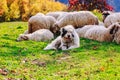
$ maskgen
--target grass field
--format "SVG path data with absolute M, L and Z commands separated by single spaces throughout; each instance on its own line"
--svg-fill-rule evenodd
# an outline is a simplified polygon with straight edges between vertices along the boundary
M 0 23 L 0 80 L 120 80 L 120 45 L 119 45 L 115 43 L 103 42 L 103 43 L 95 41 L 82 38 L 80 40 L 80 46 L 79 48 L 67 51 L 57 51 L 53 50 L 45 51 L 42 49 L 50 42 L 42 42 L 28 41 L 16 42 L 16 39 L 20 33 L 23 33 L 27 28 L 27 23 L 25 22 L 3 22 L 5 23 Z

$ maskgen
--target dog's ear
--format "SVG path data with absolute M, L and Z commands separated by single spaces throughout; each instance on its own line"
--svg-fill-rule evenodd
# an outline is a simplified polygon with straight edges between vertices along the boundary
M 61 36 L 64 37 L 64 35 L 68 32 L 63 28 L 61 28 Z
M 29 38 L 26 36 L 22 36 L 20 37 L 24 40 L 28 40 Z
M 110 34 L 114 34 L 118 31 L 119 27 L 120 26 L 114 25 L 113 25 L 110 30 Z

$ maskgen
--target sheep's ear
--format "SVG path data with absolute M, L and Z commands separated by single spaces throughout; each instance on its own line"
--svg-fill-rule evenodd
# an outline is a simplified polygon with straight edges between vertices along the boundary
M 28 38 L 29 37 L 25 36 L 20 37 L 24 40 L 28 40 Z
M 111 27 L 113 28 L 110 29 L 110 34 L 115 34 L 118 30 L 119 27 L 115 25 Z
M 56 30 L 60 30 L 59 26 L 56 24 L 55 23 L 55 28 Z

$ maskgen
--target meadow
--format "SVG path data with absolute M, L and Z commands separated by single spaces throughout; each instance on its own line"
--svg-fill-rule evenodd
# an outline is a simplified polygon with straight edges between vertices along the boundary
M 100 42 L 83 38 L 80 38 L 80 47 L 78 48 L 66 51 L 56 50 L 52 50 L 44 51 L 43 48 L 51 41 L 47 42 L 23 41 L 19 42 L 16 41 L 17 37 L 27 29 L 27 22 L 2 22 L 4 23 L 0 23 L 0 80 L 120 80 L 120 45 L 113 42 Z

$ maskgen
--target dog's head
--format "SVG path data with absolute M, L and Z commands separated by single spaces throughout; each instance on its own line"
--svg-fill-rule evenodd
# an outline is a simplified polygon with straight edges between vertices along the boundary
M 114 12 L 108 11 L 103 11 L 102 16 L 103 14 L 103 23 L 104 21 L 108 15 L 112 14 Z
M 60 32 L 61 30 L 61 36 L 63 40 L 64 41 L 68 43 L 72 41 L 73 41 L 74 37 L 74 34 L 75 30 L 73 26 L 72 25 L 68 25 L 66 26 L 62 28 L 61 28 Z
M 20 34 L 16 41 L 21 41 L 30 39 L 24 34 Z

